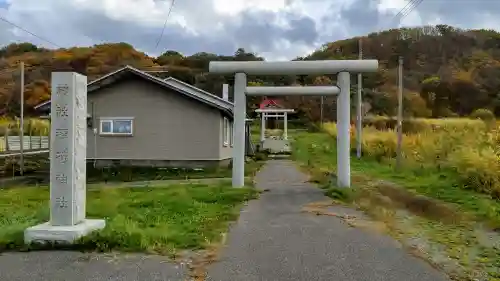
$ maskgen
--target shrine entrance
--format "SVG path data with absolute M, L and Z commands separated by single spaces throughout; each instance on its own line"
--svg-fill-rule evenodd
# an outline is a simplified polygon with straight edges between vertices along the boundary
M 286 109 L 274 99 L 264 99 L 259 106 L 260 107 L 254 111 L 260 115 L 261 120 L 260 127 L 260 146 L 261 150 L 267 150 L 272 153 L 285 153 L 290 152 L 290 144 L 288 140 L 288 113 L 293 113 L 294 109 Z M 272 126 L 268 126 L 270 122 L 268 121 L 273 121 Z M 282 119 L 282 125 L 279 124 Z
M 378 68 L 378 60 L 324 60 L 320 61 L 285 61 L 277 62 L 255 61 L 211 61 L 209 65 L 209 73 L 224 74 L 235 74 L 234 95 L 234 141 L 232 173 L 232 181 L 233 187 L 244 187 L 245 142 L 246 95 L 265 96 L 306 95 L 310 96 L 337 95 L 337 186 L 342 187 L 351 187 L 350 176 L 350 73 L 376 72 Z M 337 74 L 337 86 L 310 86 L 288 87 L 247 87 L 247 75 L 324 75 L 326 74 Z

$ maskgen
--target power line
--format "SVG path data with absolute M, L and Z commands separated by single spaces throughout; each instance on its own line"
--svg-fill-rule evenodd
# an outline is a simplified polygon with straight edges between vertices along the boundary
M 407 16 L 424 1 L 422 0 L 410 0 L 398 13 L 393 16 L 389 22 L 389 29 L 395 23 L 400 24 L 403 19 Z
M 160 35 L 156 43 L 155 50 L 156 50 L 158 46 L 161 41 L 164 34 L 164 32 L 166 28 L 167 23 L 173 8 L 174 4 L 175 4 L 175 0 L 171 0 L 171 4 L 166 18 Z
M 416 8 L 424 1 L 422 0 L 416 0 L 412 2 L 414 3 L 407 11 L 406 9 L 406 13 L 401 16 L 400 21 L 404 19 L 407 16 Z
M 392 24 L 397 23 L 399 24 L 403 19 L 407 16 L 417 7 L 424 1 L 422 0 L 411 0 L 396 14 L 395 14 L 389 22 L 389 23 L 392 27 Z
M 411 9 L 411 7 L 417 0 L 410 0 L 393 18 L 391 22 L 393 22 L 397 20 L 401 21 L 404 16 L 405 12 L 407 15 L 407 11 Z
M 407 12 L 416 1 L 419 1 L 417 0 L 409 0 L 406 5 L 393 16 L 388 20 L 386 22 L 387 26 L 383 25 L 379 25 L 378 30 L 379 31 L 386 29 L 386 27 L 390 29 L 393 25 L 395 23 L 399 23 L 403 17 L 403 14 L 406 14 Z
M 0 16 L 0 20 L 9 24 L 39 39 L 55 46 L 59 48 L 64 48 L 57 44 L 34 33 L 12 22 Z

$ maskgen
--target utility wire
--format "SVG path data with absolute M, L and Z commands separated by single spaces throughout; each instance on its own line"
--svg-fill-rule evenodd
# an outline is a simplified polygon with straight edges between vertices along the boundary
M 395 23 L 398 24 L 400 23 L 402 18 L 405 13 L 406 15 L 409 9 L 410 11 L 411 6 L 418 0 L 411 0 L 406 3 L 406 4 L 402 9 L 398 11 L 398 13 L 393 16 L 385 22 L 387 25 L 378 23 L 380 24 L 379 25 L 377 29 L 379 31 L 392 28 L 392 27 Z
M 424 1 L 422 0 L 410 0 L 397 14 L 393 16 L 391 20 L 389 22 L 391 27 L 394 23 L 395 23 L 399 25 L 404 18 L 405 18 L 416 8 Z
M 59 48 L 64 48 L 53 42 L 26 29 L 0 16 L 0 20 L 9 24 L 39 39 L 50 44 Z
M 400 18 L 399 20 L 401 21 L 407 16 L 416 8 L 424 1 L 422 0 L 415 0 L 414 2 L 413 0 L 413 4 L 409 9 L 408 8 L 405 12 Z
M 164 23 L 161 33 L 156 43 L 155 50 L 156 50 L 161 41 L 164 34 L 164 32 L 166 28 L 167 23 L 173 8 L 175 3 L 175 0 L 171 0 L 171 4 L 167 14 L 167 16 Z
M 411 13 L 411 6 L 412 6 L 419 0 L 410 0 L 393 18 L 391 21 L 391 23 L 395 21 L 399 21 L 400 22 L 408 13 L 409 10 Z

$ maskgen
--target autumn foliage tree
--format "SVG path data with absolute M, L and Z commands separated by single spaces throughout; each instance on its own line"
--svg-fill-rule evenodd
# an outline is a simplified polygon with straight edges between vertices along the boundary
M 493 30 L 464 30 L 445 25 L 392 29 L 363 36 L 363 57 L 379 60 L 379 69 L 376 73 L 363 74 L 363 97 L 370 114 L 394 115 L 397 102 L 397 57 L 404 54 L 404 101 L 405 115 L 420 117 L 468 116 L 477 109 L 487 109 L 496 114 L 500 115 L 500 33 Z M 50 97 L 50 76 L 52 71 L 74 71 L 87 75 L 90 81 L 127 65 L 144 70 L 160 70 L 169 72 L 160 77 L 171 76 L 220 96 L 222 91 L 222 84 L 226 83 L 232 86 L 234 82 L 231 75 L 215 75 L 207 73 L 209 61 L 262 61 L 263 58 L 242 48 L 237 49 L 232 55 L 221 55 L 205 52 L 201 52 L 187 56 L 175 50 L 167 50 L 157 58 L 150 57 L 127 43 L 100 44 L 90 47 L 80 47 L 52 50 L 41 48 L 30 43 L 9 44 L 0 49 L 0 112 L 5 115 L 17 115 L 19 110 L 20 90 L 19 61 L 25 62 L 25 101 L 28 113 L 34 113 L 31 107 Z M 357 59 L 358 37 L 325 44 L 309 55 L 294 59 L 296 60 Z M 336 83 L 336 75 L 316 76 L 259 76 L 248 76 L 248 81 L 264 85 L 286 86 L 291 85 L 330 85 Z M 299 111 L 291 117 L 317 121 L 320 113 L 320 97 L 284 97 L 282 102 L 288 107 Z M 335 97 L 325 97 L 324 102 L 324 119 L 335 120 Z M 248 98 L 249 107 L 253 109 L 260 99 Z M 355 92 L 357 82 L 353 75 L 351 89 Z

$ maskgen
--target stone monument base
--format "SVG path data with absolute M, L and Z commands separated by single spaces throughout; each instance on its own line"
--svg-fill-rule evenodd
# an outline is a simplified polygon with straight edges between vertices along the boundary
M 84 221 L 76 225 L 70 226 L 54 226 L 50 224 L 50 222 L 45 223 L 28 228 L 24 232 L 24 240 L 26 244 L 35 243 L 53 243 L 72 244 L 78 239 L 94 231 L 103 229 L 105 226 L 105 220 L 93 219 L 85 219 Z

